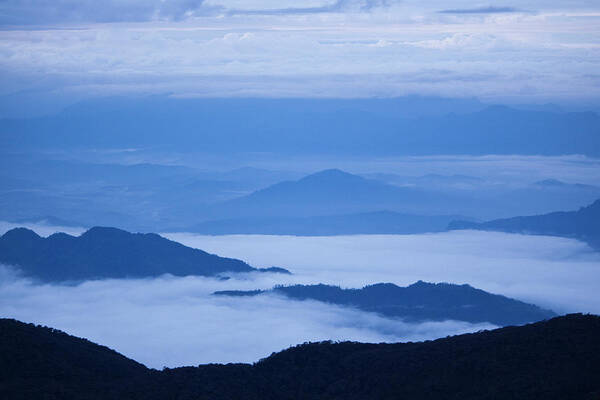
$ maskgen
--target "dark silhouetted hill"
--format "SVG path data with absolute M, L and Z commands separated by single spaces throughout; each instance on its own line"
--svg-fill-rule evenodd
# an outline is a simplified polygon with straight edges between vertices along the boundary
M 556 315 L 551 311 L 500 295 L 495 295 L 470 286 L 442 283 L 434 284 L 420 281 L 407 287 L 402 287 L 389 283 L 382 283 L 366 286 L 361 289 L 343 289 L 337 286 L 323 285 L 306 285 L 278 286 L 270 290 L 238 291 L 217 291 L 214 295 L 241 296 L 253 296 L 265 293 L 279 294 L 297 300 L 315 300 L 340 305 L 354 307 L 364 311 L 373 312 L 389 317 L 398 317 L 409 321 L 440 320 L 458 320 L 472 322 L 488 322 L 501 326 L 522 324 L 550 318 Z
M 193 275 L 213 276 L 224 272 L 242 272 L 259 271 L 246 263 L 236 259 L 221 257 L 168 240 L 156 234 L 133 234 L 116 228 L 94 227 L 77 237 L 58 232 L 44 239 L 32 231 L 24 228 L 15 228 L 5 233 L 0 239 L 0 263 L 17 266 L 27 275 L 45 281 L 64 281 L 106 278 L 145 277 L 169 274 L 180 276 Z
M 362 400 L 367 399 L 433 399 L 464 400 L 497 399 L 594 400 L 600 395 L 600 316 L 573 314 L 529 325 L 504 328 L 416 343 L 376 344 L 319 342 L 303 344 L 272 355 L 254 364 L 213 364 L 162 370 L 149 370 L 107 348 L 68 335 L 56 330 L 5 319 L 0 320 L 0 398 L 8 400 L 27 399 L 67 400 L 74 399 L 104 400 L 121 399 L 209 399 L 213 400 L 300 399 Z
M 20 399 L 101 398 L 103 394 L 108 398 L 117 398 L 123 387 L 129 386 L 130 382 L 138 378 L 145 378 L 147 370 L 144 366 L 106 347 L 98 345 L 87 340 L 74 337 L 55 329 L 23 323 L 9 319 L 0 319 L 0 399 Z
M 448 229 L 472 229 L 490 231 L 499 231 L 513 233 L 535 234 L 557 236 L 575 238 L 586 242 L 596 249 L 600 251 L 600 200 L 597 200 L 589 206 L 583 207 L 576 211 L 564 212 L 555 212 L 547 214 L 532 216 L 525 216 L 494 220 L 486 222 L 480 223 L 461 221 L 456 221 L 449 224 Z

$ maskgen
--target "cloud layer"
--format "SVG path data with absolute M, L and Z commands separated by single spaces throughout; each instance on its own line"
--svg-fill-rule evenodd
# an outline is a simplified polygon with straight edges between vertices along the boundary
M 571 239 L 475 231 L 455 231 L 445 233 L 414 235 L 365 235 L 326 237 L 265 236 L 257 235 L 199 236 L 188 234 L 165 234 L 170 238 L 191 246 L 242 259 L 259 266 L 274 265 L 287 267 L 307 283 L 327 283 L 350 287 L 360 287 L 366 284 L 381 282 L 391 282 L 403 286 L 419 280 L 434 282 L 468 283 L 475 287 L 550 308 L 557 312 L 585 312 L 600 313 L 600 301 L 596 295 L 600 278 L 600 255 L 583 243 Z
M 386 282 L 407 285 L 420 279 L 433 282 L 468 283 L 476 287 L 551 308 L 558 312 L 585 312 L 600 313 L 600 301 L 596 295 L 600 278 L 600 256 L 582 243 L 569 239 L 484 232 L 461 231 L 439 234 L 312 237 L 240 235 L 212 237 L 180 233 L 166 235 L 185 244 L 223 255 L 244 259 L 256 266 L 282 266 L 292 270 L 295 275 L 261 274 L 241 274 L 224 281 L 200 277 L 179 278 L 166 276 L 153 279 L 89 281 L 76 286 L 40 285 L 19 277 L 10 267 L 0 267 L 0 315 L 55 327 L 106 345 L 152 367 L 191 365 L 210 362 L 251 362 L 296 343 L 329 339 L 373 342 L 419 340 L 490 328 L 490 324 L 472 324 L 454 321 L 421 323 L 416 324 L 382 318 L 372 314 L 311 301 L 297 302 L 271 295 L 246 298 L 215 297 L 210 294 L 217 290 L 267 289 L 277 284 L 308 283 L 327 283 L 350 287 L 361 287 L 369 283 Z M 37 226 L 38 232 L 48 234 L 53 231 L 52 227 Z
M 266 8 L 244 9 L 234 8 L 227 11 L 229 15 L 282 15 L 305 14 L 338 13 L 349 11 L 369 11 L 378 8 L 389 6 L 391 0 L 334 0 L 336 1 L 317 4 L 311 4 L 299 7 L 296 2 L 293 6 L 282 8 Z
M 79 2 L 68 0 L 54 2 L 9 0 L 0 3 L 0 26 L 5 26 L 0 36 L 0 105 L 20 99 L 36 102 L 38 97 L 76 100 L 85 97 L 127 94 L 172 94 L 176 96 L 205 96 L 386 97 L 413 94 L 452 96 L 475 96 L 495 101 L 532 102 L 593 102 L 600 99 L 600 77 L 597 73 L 599 60 L 600 10 L 595 2 L 583 1 L 566 8 L 559 2 L 523 2 L 474 8 L 470 2 L 458 1 L 449 9 L 447 2 L 352 0 L 291 2 L 207 0 Z
M 204 6 L 204 0 L 112 0 L 100 2 L 89 0 L 56 0 L 51 2 L 40 0 L 21 1 L 17 0 L 5 0 L 0 5 L 0 25 L 49 25 L 59 23 L 84 23 L 97 22 L 101 23 L 114 22 L 140 22 L 156 20 L 179 20 L 213 12 L 217 8 Z
M 17 0 L 5 0 L 0 3 L 0 26 L 45 26 L 57 24 L 84 23 L 110 23 L 164 21 L 178 21 L 205 16 L 242 15 L 271 15 L 364 12 L 387 7 L 393 3 L 398 3 L 398 0 L 325 0 L 293 1 L 289 0 L 273 1 L 256 0 L 252 1 L 210 0 L 111 0 L 100 3 L 90 0 L 58 0 L 51 2 L 40 0 L 21 1 Z
M 505 6 L 501 7 L 487 6 L 489 7 L 466 8 L 462 9 L 447 9 L 439 11 L 440 13 L 453 14 L 484 14 L 505 13 L 512 13 L 520 11 L 513 7 L 509 7 Z
M 179 278 L 169 277 L 141 280 L 110 280 L 86 282 L 77 286 L 37 285 L 14 277 L 5 269 L 0 269 L 0 315 L 54 327 L 110 347 L 149 366 L 157 368 L 216 362 L 253 362 L 274 352 L 305 341 L 331 340 L 353 340 L 367 342 L 389 342 L 430 339 L 448 335 L 492 328 L 491 324 L 475 324 L 453 321 L 412 324 L 382 318 L 372 314 L 311 301 L 297 302 L 274 296 L 261 296 L 249 298 L 233 298 L 210 296 L 214 290 L 270 287 L 281 280 L 265 274 L 240 276 L 225 282 L 209 278 L 193 277 Z

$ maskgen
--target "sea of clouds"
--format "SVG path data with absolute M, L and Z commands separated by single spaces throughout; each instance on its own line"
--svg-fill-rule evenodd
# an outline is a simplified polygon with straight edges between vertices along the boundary
M 89 281 L 74 285 L 39 284 L 18 275 L 9 267 L 0 267 L 0 316 L 51 326 L 110 347 L 151 367 L 160 368 L 214 362 L 253 362 L 274 352 L 305 341 L 330 340 L 351 340 L 367 342 L 388 342 L 430 339 L 461 333 L 493 328 L 491 324 L 473 324 L 456 321 L 409 323 L 347 308 L 311 301 L 294 301 L 272 295 L 243 298 L 212 296 L 216 290 L 269 288 L 276 284 L 307 283 L 329 283 L 349 287 L 358 287 L 377 282 L 393 282 L 402 286 L 417 281 L 468 283 L 476 287 L 528 301 L 562 312 L 582 311 L 600 313 L 600 300 L 595 296 L 600 280 L 600 256 L 582 243 L 567 239 L 495 233 L 462 231 L 437 234 L 415 235 L 365 235 L 330 237 L 263 236 L 259 235 L 203 236 L 182 233 L 165 235 L 171 239 L 221 255 L 241 258 L 256 266 L 280 266 L 290 269 L 295 275 L 256 273 L 232 275 L 227 281 L 203 277 L 178 277 L 166 276 L 144 279 L 116 279 Z M 50 234 L 54 228 L 37 226 L 38 234 Z M 1 224 L 0 232 L 10 228 L 10 224 Z
M 494 327 L 489 324 L 472 324 L 458 321 L 430 322 L 411 324 L 383 318 L 373 314 L 313 301 L 296 302 L 275 296 L 261 296 L 246 298 L 235 298 L 210 295 L 213 291 L 233 288 L 248 289 L 258 286 L 267 287 L 276 281 L 274 276 L 257 276 L 223 282 L 215 279 L 199 277 L 162 277 L 150 279 L 89 281 L 75 286 L 37 285 L 21 279 L 11 280 L 5 276 L 0 288 L 0 315 L 54 327 L 112 348 L 150 367 L 173 367 L 213 362 L 253 362 L 272 353 L 306 341 L 335 340 L 351 340 L 367 342 L 388 342 L 429 339 Z
M 250 235 L 204 236 L 185 233 L 164 234 L 169 238 L 190 246 L 244 260 L 255 266 L 273 265 L 286 267 L 309 282 L 323 282 L 348 287 L 359 287 L 376 282 L 390 282 L 400 285 L 407 285 L 419 280 L 434 282 L 467 283 L 477 288 L 534 303 L 561 312 L 587 312 L 600 313 L 600 298 L 594 295 L 600 287 L 600 255 L 584 243 L 571 239 L 555 237 L 472 231 L 453 231 L 449 232 L 412 235 L 361 235 L 317 237 Z

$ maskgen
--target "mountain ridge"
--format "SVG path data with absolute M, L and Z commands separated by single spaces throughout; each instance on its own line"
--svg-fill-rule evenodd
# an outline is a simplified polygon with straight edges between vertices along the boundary
M 581 240 L 587 243 L 596 250 L 600 250 L 600 215 L 600 198 L 590 205 L 582 207 L 575 211 L 559 211 L 545 214 L 530 216 L 521 216 L 503 219 L 498 219 L 480 223 L 464 221 L 456 221 L 449 223 L 448 230 L 466 229 L 470 229 L 490 231 L 499 231 L 511 233 L 520 233 L 546 235 L 573 238 Z
M 194 367 L 166 368 L 161 371 L 151 370 L 107 348 L 53 329 L 0 318 L 0 396 L 9 400 L 39 398 L 51 400 L 89 399 L 205 399 L 218 400 L 249 399 L 340 399 L 388 399 L 392 398 L 470 400 L 489 398 L 509 398 L 519 400 L 538 398 L 554 400 L 597 399 L 600 394 L 600 382 L 597 378 L 600 367 L 600 316 L 573 314 L 523 326 L 503 328 L 421 342 L 371 344 L 351 342 L 330 342 L 304 343 L 273 354 L 253 364 L 210 364 Z
M 420 203 L 439 203 L 437 197 L 432 194 L 410 188 L 399 187 L 345 172 L 338 169 L 329 169 L 313 173 L 294 181 L 284 181 L 253 192 L 247 195 L 216 204 L 209 208 L 209 214 L 214 217 L 210 219 L 250 217 L 308 217 L 324 215 L 363 213 L 384 210 L 397 211 L 405 207 L 409 207 L 409 203 L 417 198 Z
M 119 98 L 82 104 L 57 115 L 37 118 L 0 120 L 0 145 L 8 149 L 86 148 L 132 148 L 162 146 L 187 151 L 191 148 L 201 148 L 212 154 L 255 152 L 276 152 L 282 154 L 411 155 L 467 154 L 474 155 L 497 154 L 534 154 L 549 155 L 582 154 L 594 157 L 599 156 L 598 135 L 600 128 L 600 116 L 593 112 L 560 112 L 516 109 L 511 107 L 481 105 L 469 108 L 466 113 L 437 112 L 437 102 L 431 103 L 434 107 L 418 106 L 427 113 L 403 113 L 403 108 L 410 107 L 414 99 L 404 102 L 400 99 L 346 100 L 324 99 L 175 99 L 164 97 L 144 98 Z M 486 141 L 481 141 L 481 132 L 486 132 Z M 198 135 L 198 127 L 203 127 L 202 135 Z M 79 134 L 84 128 L 87 135 Z
M 376 313 L 389 318 L 399 318 L 409 321 L 429 321 L 459 320 L 474 323 L 486 322 L 501 326 L 522 324 L 541 320 L 557 316 L 553 311 L 543 309 L 537 306 L 503 296 L 489 293 L 466 284 L 460 285 L 444 283 L 435 284 L 419 281 L 406 287 L 401 287 L 391 283 L 381 283 L 364 286 L 360 289 L 343 289 L 338 286 L 320 284 L 316 285 L 304 285 L 276 286 L 269 290 L 238 291 L 234 290 L 218 291 L 212 294 L 220 296 L 255 296 L 265 294 L 278 294 L 294 300 L 314 300 L 344 306 L 353 307 L 363 311 Z
M 182 245 L 153 233 L 131 233 L 117 228 L 103 227 L 93 227 L 79 236 L 73 236 L 63 233 L 56 233 L 44 238 L 25 228 L 13 228 L 0 237 L 0 262 L 9 265 L 17 266 L 25 275 L 48 282 L 85 280 L 103 278 L 126 278 L 156 276 L 169 273 L 177 276 L 194 275 L 213 276 L 226 272 L 259 272 L 264 270 L 255 268 L 240 260 L 222 257 Z

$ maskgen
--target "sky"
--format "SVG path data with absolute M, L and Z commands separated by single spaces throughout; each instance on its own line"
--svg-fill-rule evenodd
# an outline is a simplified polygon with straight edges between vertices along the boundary
M 465 0 L 424 2 L 413 0 L 171 0 L 113 0 L 104 2 L 73 0 L 43 1 L 4 0 L 0 4 L 0 107 L 18 104 L 50 112 L 69 103 L 95 96 L 164 94 L 177 97 L 391 97 L 413 94 L 452 97 L 477 97 L 486 101 L 516 103 L 596 104 L 600 96 L 600 76 L 597 72 L 600 58 L 600 3 L 591 0 L 474 2 Z
M 420 279 L 431 282 L 468 283 L 477 288 L 547 307 L 558 313 L 577 312 L 600 313 L 597 284 L 600 280 L 600 256 L 584 244 L 572 239 L 487 232 L 456 231 L 437 234 L 409 235 L 365 235 L 326 237 L 310 237 L 239 235 L 213 237 L 179 233 L 165 235 L 184 244 L 226 256 L 240 258 L 258 267 L 279 266 L 288 268 L 294 275 L 258 273 L 232 275 L 232 279 L 225 281 L 202 277 L 162 277 L 143 279 L 115 279 L 88 281 L 75 285 L 37 284 L 15 275 L 11 269 L 0 267 L 0 316 L 54 327 L 112 348 L 151 367 L 161 368 L 212 362 L 252 362 L 293 345 L 307 341 L 328 340 L 353 340 L 367 342 L 392 342 L 430 339 L 495 327 L 487 323 L 473 324 L 457 321 L 412 323 L 384 318 L 373 314 L 312 301 L 299 302 L 271 295 L 237 298 L 211 296 L 212 291 L 267 289 L 277 284 L 324 283 L 357 288 L 371 283 L 390 282 L 405 286 Z M 40 234 L 47 235 L 60 228 L 32 226 Z M 0 232 L 10 228 L 7 224 L 2 224 Z

